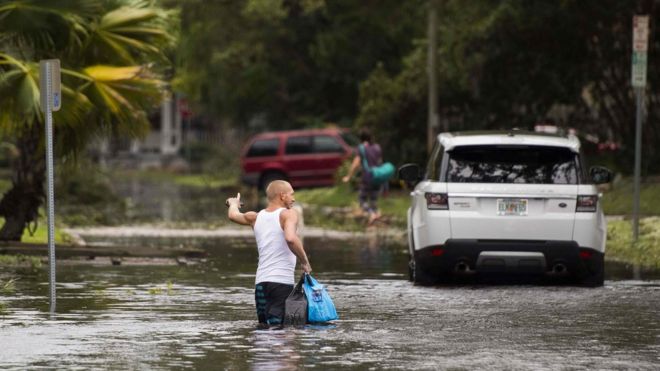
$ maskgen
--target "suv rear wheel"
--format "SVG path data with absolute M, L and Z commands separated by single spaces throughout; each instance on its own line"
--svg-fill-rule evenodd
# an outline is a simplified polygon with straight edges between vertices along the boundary
M 604 258 L 602 255 L 584 274 L 578 278 L 578 282 L 581 286 L 590 287 L 599 287 L 604 285 Z
M 425 271 L 422 268 L 419 264 L 416 264 L 414 257 L 411 257 L 409 264 L 409 278 L 414 284 L 419 285 L 429 285 L 434 283 L 435 279 Z

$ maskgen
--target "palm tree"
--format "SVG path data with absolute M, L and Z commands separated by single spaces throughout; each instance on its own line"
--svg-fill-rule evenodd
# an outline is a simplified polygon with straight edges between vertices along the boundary
M 39 73 L 38 60 L 58 57 L 62 66 L 62 109 L 54 114 L 56 155 L 75 157 L 93 138 L 111 133 L 136 137 L 146 134 L 149 126 L 146 113 L 160 102 L 164 91 L 164 83 L 161 76 L 169 65 L 165 52 L 174 43 L 174 37 L 168 30 L 173 29 L 175 15 L 145 1 L 117 0 L 12 0 L 0 2 L 0 103 L 0 140 L 12 140 L 16 147 L 17 156 L 13 164 L 12 188 L 0 199 L 0 215 L 6 219 L 0 231 L 0 240 L 20 241 L 24 229 L 37 220 L 39 208 L 44 200 L 45 163 L 43 117 L 40 110 Z

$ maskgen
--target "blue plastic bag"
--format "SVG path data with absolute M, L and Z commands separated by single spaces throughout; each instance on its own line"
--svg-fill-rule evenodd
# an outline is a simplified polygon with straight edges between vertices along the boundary
M 310 274 L 304 274 L 304 278 L 303 289 L 307 298 L 308 306 L 307 321 L 310 323 L 326 322 L 338 319 L 338 315 L 333 302 L 323 285 L 319 283 Z

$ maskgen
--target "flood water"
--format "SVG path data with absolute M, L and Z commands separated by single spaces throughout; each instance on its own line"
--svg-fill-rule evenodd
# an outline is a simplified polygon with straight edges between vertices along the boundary
M 57 314 L 49 315 L 47 267 L 35 270 L 1 267 L 0 278 L 18 277 L 14 293 L 0 293 L 0 300 L 7 308 L 0 316 L 0 367 L 10 369 L 42 368 L 53 369 L 237 369 L 442 369 L 557 370 L 628 369 L 657 370 L 660 364 L 660 275 L 656 272 L 635 271 L 621 265 L 608 265 L 605 287 L 595 289 L 563 286 L 539 286 L 523 284 L 416 287 L 406 281 L 406 247 L 382 241 L 335 241 L 306 238 L 306 243 L 316 278 L 327 285 L 341 318 L 332 325 L 276 330 L 257 330 L 254 306 L 254 275 L 257 257 L 253 242 L 248 239 L 211 239 L 196 243 L 208 251 L 209 259 L 194 265 L 96 265 L 85 263 L 58 265 Z

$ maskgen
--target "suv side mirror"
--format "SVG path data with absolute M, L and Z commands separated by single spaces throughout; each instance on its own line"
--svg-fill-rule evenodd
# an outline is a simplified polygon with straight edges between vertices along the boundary
M 415 164 L 405 164 L 398 168 L 398 178 L 404 181 L 409 185 L 415 184 L 422 178 L 420 169 L 419 165 Z
M 609 183 L 612 179 L 612 174 L 610 170 L 604 167 L 600 166 L 592 166 L 589 171 L 590 176 L 594 184 L 600 184 Z

